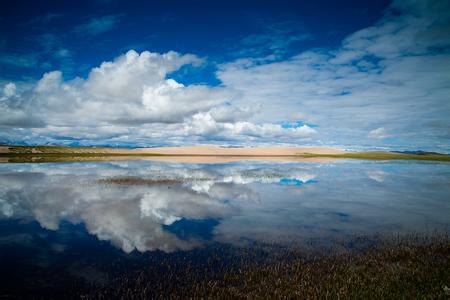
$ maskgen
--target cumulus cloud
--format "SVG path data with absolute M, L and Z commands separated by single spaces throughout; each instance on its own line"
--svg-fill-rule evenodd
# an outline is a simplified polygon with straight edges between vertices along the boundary
M 185 134 L 192 135 L 200 135 L 215 136 L 218 138 L 226 139 L 229 137 L 236 137 L 243 136 L 247 139 L 256 138 L 264 138 L 271 140 L 274 138 L 284 138 L 291 139 L 296 138 L 303 139 L 308 138 L 315 134 L 316 130 L 306 125 L 296 128 L 285 128 L 279 124 L 272 124 L 268 123 L 260 125 L 244 121 L 239 121 L 234 123 L 228 122 L 218 122 L 213 118 L 211 113 L 200 113 L 193 116 L 191 120 L 185 123 L 184 130 Z
M 37 117 L 33 114 L 27 112 L 24 108 L 24 104 L 25 99 L 20 98 L 17 94 L 17 88 L 16 84 L 10 82 L 6 84 L 3 88 L 3 94 L 0 98 L 0 127 L 4 126 L 7 127 L 14 127 L 18 126 L 23 128 L 34 127 L 38 127 L 43 126 L 43 122 Z
M 13 83 L 8 83 L 4 86 L 3 91 L 4 97 L 7 98 L 12 97 L 16 92 L 16 85 Z
M 308 180 L 316 176 L 299 166 L 284 166 L 281 170 L 277 165 L 264 167 L 243 165 L 231 165 L 209 168 L 193 165 L 172 165 L 147 162 L 118 162 L 116 163 L 90 163 L 79 165 L 37 165 L 23 164 L 13 168 L 7 164 L 0 166 L 0 220 L 12 218 L 17 219 L 35 220 L 44 228 L 50 230 L 58 230 L 61 221 L 84 224 L 88 232 L 101 240 L 107 240 L 127 253 L 136 250 L 143 252 L 157 249 L 169 252 L 177 250 L 185 250 L 202 245 L 205 241 L 195 237 L 184 239 L 164 228 L 182 219 L 191 220 L 213 219 L 220 220 L 239 215 L 243 204 L 249 203 L 258 204 L 260 194 L 248 185 L 255 182 L 274 183 L 280 182 L 284 178 L 292 178 L 296 180 Z M 149 184 L 135 185 L 125 189 L 120 185 L 107 180 L 137 175 L 145 180 L 149 180 Z
M 205 236 L 195 235 L 197 229 L 176 223 L 178 219 L 195 220 L 213 219 L 217 221 L 211 230 L 210 239 L 230 243 L 240 243 L 244 241 L 283 242 L 301 241 L 302 237 L 319 238 L 341 237 L 345 235 L 378 233 L 396 226 L 400 232 L 418 231 L 439 228 L 448 223 L 448 195 L 450 191 L 447 177 L 441 175 L 449 170 L 447 165 L 416 164 L 414 176 L 410 176 L 412 165 L 394 161 L 384 164 L 368 161 L 356 164 L 333 164 L 249 162 L 212 165 L 172 164 L 144 161 L 110 162 L 71 164 L 0 164 L 0 220 L 35 221 L 48 230 L 58 230 L 61 222 L 85 225 L 87 232 L 100 239 L 107 241 L 126 252 L 158 249 L 169 252 L 203 245 Z M 126 178 L 134 176 L 144 179 L 144 183 L 128 186 L 113 183 L 111 179 Z M 176 224 L 187 233 L 181 237 L 166 227 Z M 417 207 L 423 213 L 417 214 Z M 425 195 L 429 200 L 423 202 Z
M 234 122 L 239 121 L 246 120 L 250 118 L 261 111 L 261 105 L 254 107 L 245 106 L 237 107 L 229 105 L 218 106 L 213 108 L 209 111 L 212 118 L 218 122 Z
M 357 146 L 363 148 L 385 147 L 411 149 L 416 148 L 448 152 L 448 145 L 444 141 L 450 139 L 450 104 L 448 100 L 450 75 L 450 23 L 448 3 L 433 1 L 397 1 L 393 3 L 377 23 L 347 36 L 337 49 L 311 49 L 288 57 L 277 52 L 284 45 L 267 47 L 278 59 L 267 59 L 270 54 L 257 52 L 219 65 L 216 76 L 222 83 L 215 87 L 204 85 L 184 85 L 169 76 L 186 64 L 199 65 L 203 61 L 194 55 L 169 52 L 164 54 L 130 51 L 91 70 L 87 78 L 65 80 L 62 71 L 48 72 L 30 88 L 24 89 L 15 81 L 16 91 L 12 92 L 12 85 L 3 86 L 0 111 L 0 142 L 57 143 L 69 143 L 76 139 L 82 144 L 102 144 L 148 146 L 153 144 L 214 143 L 259 143 L 324 144 L 353 148 Z M 106 17 L 85 24 L 86 30 L 99 33 L 114 26 L 119 18 Z M 267 40 L 266 36 L 249 36 L 245 41 L 250 45 L 264 45 Z M 303 121 L 302 126 L 285 128 L 279 122 L 292 122 Z M 59 54 L 63 56 L 71 55 L 61 47 Z M 268 30 L 276 37 L 278 29 Z M 300 35 L 288 43 L 302 40 Z M 384 133 L 384 127 L 389 129 L 389 134 Z M 279 45 L 276 39 L 270 44 Z
M 203 85 L 184 85 L 168 77 L 168 74 L 187 64 L 198 65 L 203 61 L 192 54 L 183 55 L 173 52 L 162 54 L 145 51 L 140 54 L 132 50 L 112 61 L 102 63 L 100 66 L 92 69 L 86 79 L 78 78 L 66 81 L 60 71 L 48 72 L 30 88 L 16 94 L 14 82 L 4 86 L 3 91 L 0 125 L 8 129 L 3 132 L 3 140 L 23 137 L 25 132 L 20 128 L 30 128 L 27 134 L 34 137 L 36 142 L 43 140 L 65 140 L 77 139 L 81 141 L 105 141 L 113 139 L 125 141 L 134 139 L 136 144 L 146 139 L 143 145 L 151 145 L 154 139 L 187 141 L 190 135 L 195 135 L 200 140 L 208 140 L 209 134 L 225 140 L 245 140 L 245 136 L 264 138 L 276 137 L 295 138 L 307 138 L 316 132 L 312 128 L 285 129 L 275 124 L 254 124 L 247 121 L 260 111 L 260 106 L 256 105 L 251 108 L 246 106 L 234 106 L 230 101 L 236 96 L 232 90 L 224 87 L 211 87 Z

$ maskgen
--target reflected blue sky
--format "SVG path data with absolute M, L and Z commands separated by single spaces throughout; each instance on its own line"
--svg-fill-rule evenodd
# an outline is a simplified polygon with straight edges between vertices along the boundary
M 0 164 L 0 218 L 2 223 L 11 221 L 30 222 L 35 221 L 46 231 L 59 231 L 63 222 L 85 227 L 86 231 L 99 241 L 105 241 L 126 252 L 160 250 L 168 252 L 202 247 L 213 241 L 237 245 L 245 241 L 291 243 L 314 238 L 334 238 L 357 234 L 395 233 L 449 229 L 450 204 L 447 199 L 450 192 L 450 165 L 446 163 L 401 161 L 342 161 L 331 163 L 297 163 L 246 162 L 206 165 L 167 163 L 144 161 L 124 161 L 122 162 L 35 164 Z M 2 243 L 20 239 L 13 234 L 3 231 Z

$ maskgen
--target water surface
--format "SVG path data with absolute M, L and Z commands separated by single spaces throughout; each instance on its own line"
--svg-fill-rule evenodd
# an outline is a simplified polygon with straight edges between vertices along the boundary
M 254 243 L 268 243 L 283 246 L 306 243 L 312 239 L 325 241 L 361 235 L 398 234 L 413 232 L 427 233 L 437 231 L 448 232 L 450 227 L 450 164 L 437 162 L 343 160 L 329 163 L 248 161 L 218 164 L 192 164 L 139 161 L 23 164 L 0 164 L 0 259 L 2 280 L 14 285 L 23 280 L 36 284 L 36 277 L 53 276 L 53 284 L 72 277 L 82 281 L 95 282 L 107 281 L 113 271 L 112 262 L 119 258 L 131 259 L 136 262 L 150 255 L 174 255 L 181 252 L 194 251 L 216 245 L 248 245 Z

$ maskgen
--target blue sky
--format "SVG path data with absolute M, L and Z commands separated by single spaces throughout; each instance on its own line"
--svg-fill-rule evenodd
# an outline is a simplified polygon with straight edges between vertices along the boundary
M 112 1 L 9 1 L 3 4 L 1 16 L 1 41 L 3 77 L 21 79 L 29 77 L 39 79 L 43 73 L 55 69 L 61 69 L 68 79 L 75 76 L 86 76 L 90 69 L 129 50 L 159 52 L 176 51 L 182 53 L 192 53 L 201 57 L 208 57 L 211 64 L 224 62 L 248 55 L 267 55 L 277 51 L 284 57 L 315 47 L 336 47 L 345 36 L 376 21 L 382 14 L 389 2 L 385 1 L 345 1 L 339 5 L 333 1 L 318 1 L 301 3 L 297 1 L 272 2 L 248 1 L 175 1 L 169 5 L 161 1 Z M 210 68 L 194 79 L 200 82 L 219 84 L 214 75 L 214 69 Z M 8 58 L 17 58 L 13 61 L 8 62 Z
M 279 144 L 335 146 L 352 149 L 422 149 L 449 152 L 450 122 L 450 5 L 444 1 L 205 1 L 153 2 L 104 1 L 5 1 L 0 12 L 0 143 L 137 146 L 200 144 L 245 145 Z

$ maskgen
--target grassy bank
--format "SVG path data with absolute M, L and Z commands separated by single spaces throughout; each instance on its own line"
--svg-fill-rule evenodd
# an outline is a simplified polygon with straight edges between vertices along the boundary
M 18 163 L 28 163 L 51 162 L 66 162 L 87 161 L 91 161 L 114 160 L 115 157 L 127 157 L 134 158 L 148 156 L 162 156 L 159 154 L 147 153 L 143 154 L 133 153 L 126 153 L 127 149 L 99 147 L 73 147 L 51 146 L 4 146 L 9 150 L 0 153 L 0 158 L 4 158 L 7 162 Z
M 338 158 L 345 159 L 360 159 L 383 160 L 415 160 L 438 161 L 450 161 L 450 155 L 440 154 L 408 154 L 389 152 L 351 152 L 353 153 L 333 154 L 303 154 L 302 157 L 312 158 L 315 157 Z
M 123 159 L 125 157 L 129 157 L 129 159 L 137 159 L 145 157 L 156 156 L 163 156 L 159 154 L 125 154 L 103 153 L 41 153 L 37 154 L 27 153 L 22 153 L 16 154 L 10 153 L 6 154 L 4 153 L 0 153 L 0 158 L 4 158 L 6 161 L 4 162 L 15 163 L 38 163 L 61 162 L 72 162 L 95 161 L 111 161 L 119 159 Z
M 157 156 L 165 156 L 163 155 L 154 153 L 137 154 L 115 153 L 36 153 L 0 153 L 0 158 L 3 158 L 7 160 L 6 162 L 13 163 L 33 163 L 56 162 L 71 162 L 94 161 L 104 161 L 120 159 L 126 158 L 133 159 L 137 159 L 146 157 Z

